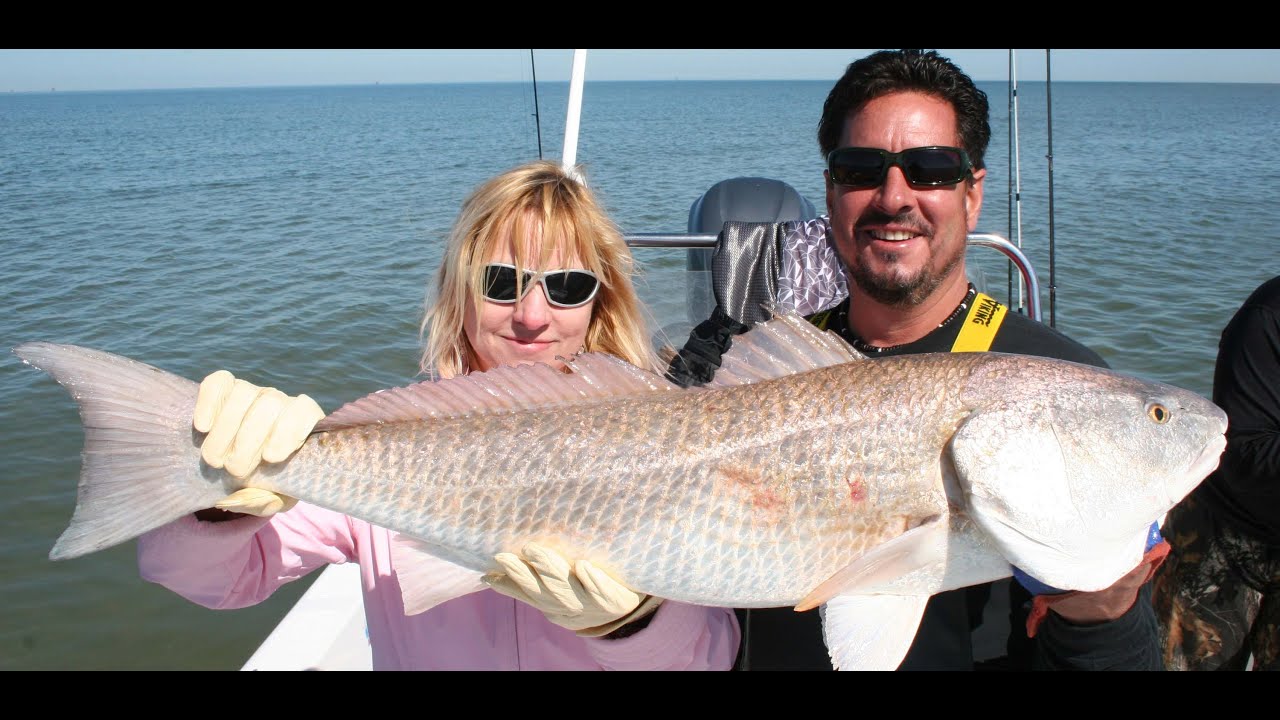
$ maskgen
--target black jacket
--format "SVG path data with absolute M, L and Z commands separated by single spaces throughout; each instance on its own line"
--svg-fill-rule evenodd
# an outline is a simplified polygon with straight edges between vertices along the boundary
M 1249 296 L 1223 330 L 1216 362 L 1212 398 L 1228 415 L 1227 446 L 1218 468 L 1194 492 L 1198 498 L 1241 531 L 1271 546 L 1280 548 L 1280 279 L 1280 275 L 1262 284 Z

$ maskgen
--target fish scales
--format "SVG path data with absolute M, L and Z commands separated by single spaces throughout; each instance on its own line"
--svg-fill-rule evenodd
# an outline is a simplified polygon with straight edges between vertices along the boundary
M 723 390 L 619 398 L 533 411 L 488 413 L 341 430 L 315 435 L 308 450 L 278 471 L 267 468 L 253 484 L 311 500 L 429 542 L 455 548 L 475 570 L 490 570 L 496 552 L 516 552 L 528 540 L 538 540 L 592 559 L 638 590 L 685 601 L 712 604 L 742 601 L 743 587 L 752 588 L 747 604 L 790 605 L 865 550 L 947 509 L 937 460 L 949 431 L 932 420 L 942 414 L 963 416 L 938 383 L 898 364 L 860 363 Z M 867 391 L 868 386 L 897 388 L 882 395 Z

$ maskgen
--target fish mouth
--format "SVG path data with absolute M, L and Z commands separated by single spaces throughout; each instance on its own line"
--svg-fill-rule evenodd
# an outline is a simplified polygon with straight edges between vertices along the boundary
M 1169 488 L 1171 506 L 1179 502 L 1205 478 L 1217 468 L 1226 445 L 1226 435 L 1217 435 L 1189 465 L 1186 471 L 1181 477 L 1170 483 Z

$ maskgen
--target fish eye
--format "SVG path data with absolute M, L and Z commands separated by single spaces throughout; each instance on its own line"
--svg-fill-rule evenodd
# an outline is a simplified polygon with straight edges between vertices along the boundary
M 1150 403 L 1147 407 L 1147 415 L 1152 421 L 1158 424 L 1163 424 L 1167 423 L 1171 416 L 1171 412 L 1162 403 Z

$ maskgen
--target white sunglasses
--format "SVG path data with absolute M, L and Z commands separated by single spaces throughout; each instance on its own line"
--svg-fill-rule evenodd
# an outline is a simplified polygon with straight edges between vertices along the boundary
M 564 308 L 580 307 L 591 301 L 597 293 L 600 285 L 598 278 L 594 273 L 581 269 L 558 269 L 533 272 L 523 271 L 520 283 L 521 293 L 517 296 L 517 270 L 515 266 L 507 263 L 489 263 L 484 267 L 483 296 L 493 302 L 512 304 L 525 296 L 534 285 L 541 284 L 547 300 L 551 305 Z

